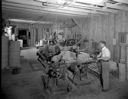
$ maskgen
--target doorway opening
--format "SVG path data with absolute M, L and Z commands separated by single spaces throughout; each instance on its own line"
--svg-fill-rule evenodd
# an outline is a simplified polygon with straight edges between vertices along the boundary
M 29 39 L 28 34 L 28 30 L 26 29 L 19 29 L 18 32 L 18 39 L 24 40 L 23 41 L 23 47 L 29 47 L 28 40 Z

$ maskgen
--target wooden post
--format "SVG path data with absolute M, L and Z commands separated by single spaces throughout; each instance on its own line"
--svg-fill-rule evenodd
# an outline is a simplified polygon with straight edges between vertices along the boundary
M 126 48 L 126 56 L 127 54 L 126 59 L 126 78 L 128 81 L 128 45 Z
M 3 59 L 1 59 L 2 63 L 1 61 L 2 65 L 1 63 L 2 66 L 2 69 L 6 68 L 7 66 L 8 68 L 8 51 L 9 41 L 8 37 L 4 36 L 2 36 L 2 54 L 1 52 L 2 56 L 1 58 Z
M 127 33 L 126 46 L 126 78 L 128 81 L 128 33 Z
M 125 54 L 126 50 L 125 52 L 125 46 L 123 45 L 120 46 L 120 53 L 121 51 L 120 55 L 121 53 L 120 57 L 120 61 L 121 63 L 125 63 L 125 59 L 126 53 Z
M 126 59 L 125 61 L 126 57 L 126 48 L 125 50 L 126 46 L 122 44 L 120 44 L 120 57 L 119 70 L 119 80 L 121 81 L 125 81 L 126 79 Z
M 121 81 L 125 81 L 126 75 L 125 68 L 125 64 L 121 63 L 119 63 L 119 80 Z

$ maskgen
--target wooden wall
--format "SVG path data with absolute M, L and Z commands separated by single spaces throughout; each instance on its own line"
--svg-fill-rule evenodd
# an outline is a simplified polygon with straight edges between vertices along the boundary
M 117 14 L 116 14 L 115 18 L 116 32 L 128 32 L 128 12 L 121 11 Z
M 123 11 L 119 11 L 117 14 L 99 15 L 94 14 L 87 16 L 84 18 L 73 18 L 77 25 L 77 26 L 71 29 L 67 28 L 64 28 L 64 31 L 66 35 L 74 33 L 81 33 L 82 37 L 86 37 L 90 40 L 98 41 L 97 42 L 101 40 L 105 40 L 107 43 L 107 45 L 110 50 L 112 54 L 112 59 L 117 60 L 118 60 L 119 54 L 118 40 L 118 33 L 121 32 L 128 32 L 128 12 Z M 61 24 L 62 23 L 56 23 L 56 25 L 50 26 L 52 25 L 34 25 L 28 24 L 14 23 L 12 23 L 18 27 L 16 28 L 25 28 L 27 27 L 31 33 L 32 37 L 31 38 L 31 45 L 34 45 L 35 43 L 36 28 L 37 30 L 38 28 L 38 40 L 39 40 L 44 36 L 45 32 L 45 28 L 50 28 L 52 27 L 51 32 L 57 29 L 55 28 L 60 26 L 57 26 Z M 113 43 L 113 39 L 116 39 L 116 45 L 114 44 Z M 69 38 L 71 37 L 70 35 Z
M 84 17 L 80 18 L 82 17 L 78 18 L 74 17 L 76 18 L 73 18 L 77 25 L 77 29 L 73 29 L 75 30 L 81 34 L 83 38 L 86 37 L 88 37 L 90 24 L 90 18 L 88 17 L 82 18 Z M 80 30 L 77 30 L 78 29 Z
M 87 31 L 83 33 L 87 33 L 85 34 L 90 40 L 93 39 L 95 41 L 105 40 L 107 43 L 107 45 L 110 50 L 112 54 L 112 59 L 117 59 L 115 58 L 119 57 L 118 52 L 118 48 L 116 48 L 118 44 L 118 43 L 117 41 L 115 46 L 113 43 L 113 39 L 115 38 L 118 42 L 117 34 L 120 32 L 128 32 L 128 12 L 120 11 L 116 14 L 100 15 L 90 15 L 87 19 L 89 20 L 84 22 L 88 25 L 88 29 L 86 25 L 86 27 Z
M 87 34 L 89 39 L 99 42 L 101 40 L 102 40 L 106 41 L 107 45 L 111 51 L 112 53 L 113 51 L 113 46 L 112 42 L 113 44 L 114 30 L 115 32 L 114 26 L 114 22 L 113 18 L 114 20 L 114 15 L 112 14 L 108 15 L 91 15 L 89 21 L 90 21 L 89 23 L 89 27 L 88 29 L 89 33 Z
M 114 54 L 114 59 L 118 61 L 120 58 L 120 47 L 118 43 L 118 33 L 128 32 L 128 12 L 120 11 L 119 13 L 115 15 L 115 37 L 117 41 L 116 47 L 115 45 L 114 47 L 114 51 L 115 49 Z
M 38 41 L 44 37 L 46 35 L 48 35 L 46 31 L 47 31 L 48 27 L 50 31 L 48 32 L 51 33 L 52 31 L 52 27 L 51 29 L 52 25 L 46 25 L 48 24 L 43 25 L 39 24 L 35 24 L 23 23 L 11 22 L 11 25 L 16 25 L 15 34 L 19 33 L 18 32 L 18 29 L 28 29 L 29 33 L 30 31 L 31 37 L 30 42 L 30 46 L 34 46 L 36 42 L 36 34 L 38 37 Z

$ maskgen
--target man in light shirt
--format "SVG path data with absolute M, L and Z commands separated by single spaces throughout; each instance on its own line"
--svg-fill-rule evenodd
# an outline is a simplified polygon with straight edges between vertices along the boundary
M 102 87 L 102 91 L 107 91 L 109 88 L 109 61 L 111 57 L 111 55 L 110 51 L 106 46 L 106 42 L 104 41 L 100 41 L 99 44 L 99 46 L 101 50 L 100 54 L 97 56 L 97 60 L 98 60 L 97 64 L 99 69 L 100 74 L 100 78 Z

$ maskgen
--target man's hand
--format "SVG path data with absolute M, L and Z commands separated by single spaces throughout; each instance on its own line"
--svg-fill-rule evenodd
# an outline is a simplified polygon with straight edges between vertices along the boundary
M 96 62 L 98 62 L 103 59 L 100 58 L 98 58 L 97 57 Z
M 100 60 L 106 61 L 110 59 L 109 57 L 105 57 L 103 58 L 97 58 L 98 62 Z
M 104 60 L 101 58 L 97 58 L 98 62 L 100 60 Z

